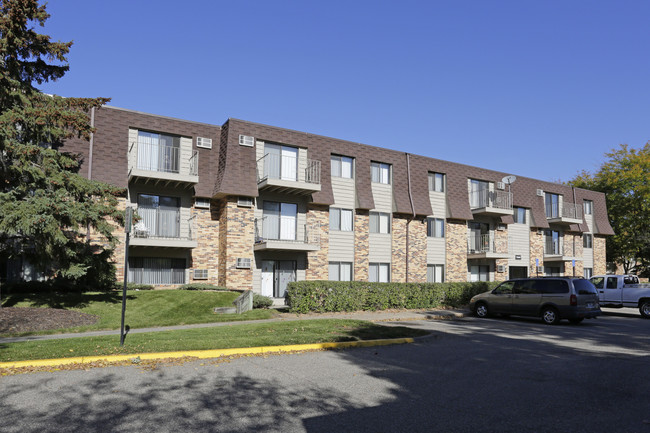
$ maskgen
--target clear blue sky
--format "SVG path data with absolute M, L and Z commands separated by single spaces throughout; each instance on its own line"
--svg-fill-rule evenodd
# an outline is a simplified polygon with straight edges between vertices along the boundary
M 221 125 L 229 117 L 238 118 L 462 163 L 550 181 L 569 180 L 582 170 L 594 171 L 604 159 L 604 153 L 624 142 L 638 149 L 650 139 L 650 0 L 478 1 L 285 1 L 227 1 L 53 0 L 47 5 L 51 17 L 42 31 L 60 41 L 75 41 L 69 56 L 71 71 L 61 80 L 41 87 L 44 91 L 65 96 L 112 97 L 110 105 L 157 114 Z

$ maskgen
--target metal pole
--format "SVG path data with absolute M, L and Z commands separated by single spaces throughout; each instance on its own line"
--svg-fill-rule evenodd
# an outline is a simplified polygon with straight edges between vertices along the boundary
M 127 291 L 128 265 L 129 243 L 132 220 L 132 208 L 128 206 L 125 210 L 125 233 L 126 237 L 125 244 L 125 258 L 124 271 L 123 288 L 122 299 L 121 322 L 120 342 L 120 346 L 124 345 L 125 332 L 124 334 L 125 326 L 126 293 Z

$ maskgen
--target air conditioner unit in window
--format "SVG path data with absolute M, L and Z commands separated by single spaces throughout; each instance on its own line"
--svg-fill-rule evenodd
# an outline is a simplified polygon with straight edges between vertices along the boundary
M 539 273 L 543 273 L 544 271 L 544 267 L 542 266 L 537 266 L 536 268 L 536 272 Z
M 504 182 L 497 182 L 497 189 L 502 190 L 506 189 L 505 188 L 505 186 Z
M 254 203 L 254 199 L 251 197 L 239 196 L 238 199 L 238 206 L 243 207 L 253 207 Z
M 255 146 L 254 145 L 255 140 L 253 136 L 239 135 L 239 144 L 242 146 L 251 147 Z
M 251 259 L 249 258 L 237 258 L 236 268 L 241 269 L 250 269 L 251 267 Z
M 536 191 L 537 196 L 543 197 L 544 195 L 544 191 L 541 189 L 537 189 L 537 193 Z
M 208 269 L 194 269 L 193 272 L 193 279 L 196 280 L 204 280 L 208 279 Z
M 197 137 L 196 140 L 196 145 L 197 147 L 211 149 L 212 147 L 212 140 L 211 138 Z
M 506 269 L 505 265 L 498 265 L 497 267 L 497 271 L 498 273 L 502 273 L 505 272 Z
M 197 197 L 196 199 L 195 197 L 195 207 L 197 208 L 210 209 L 210 199 L 208 198 L 201 198 Z

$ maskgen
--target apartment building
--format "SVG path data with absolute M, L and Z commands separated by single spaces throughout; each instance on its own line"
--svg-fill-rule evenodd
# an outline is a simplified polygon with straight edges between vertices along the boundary
M 290 281 L 315 279 L 414 282 L 497 280 L 530 275 L 589 275 L 605 273 L 605 238 L 612 234 L 604 194 L 520 176 L 505 179 L 509 174 L 377 147 L 234 119 L 217 126 L 109 107 L 93 110 L 92 120 L 96 130 L 90 142 L 70 140 L 62 148 L 82 155 L 81 175 L 126 188 L 127 194 L 121 205 L 133 207 L 141 219 L 133 228 L 129 249 L 128 281 L 160 285 L 181 284 L 194 281 L 207 282 L 235 289 L 248 289 L 272 297 L 282 297 Z M 123 243 L 116 249 L 115 260 L 121 272 L 125 252 Z M 518 170 L 525 175 L 525 165 Z

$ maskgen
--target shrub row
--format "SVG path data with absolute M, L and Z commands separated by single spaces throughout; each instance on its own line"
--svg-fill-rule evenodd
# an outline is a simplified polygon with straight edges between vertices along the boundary
M 452 307 L 458 307 L 468 304 L 472 296 L 489 290 L 496 286 L 495 282 L 429 283 L 390 283 L 346 282 L 318 280 L 293 282 L 289 284 L 286 294 L 286 300 L 291 312 L 299 313 L 316 312 L 334 312 L 368 310 L 437 308 L 441 306 Z

